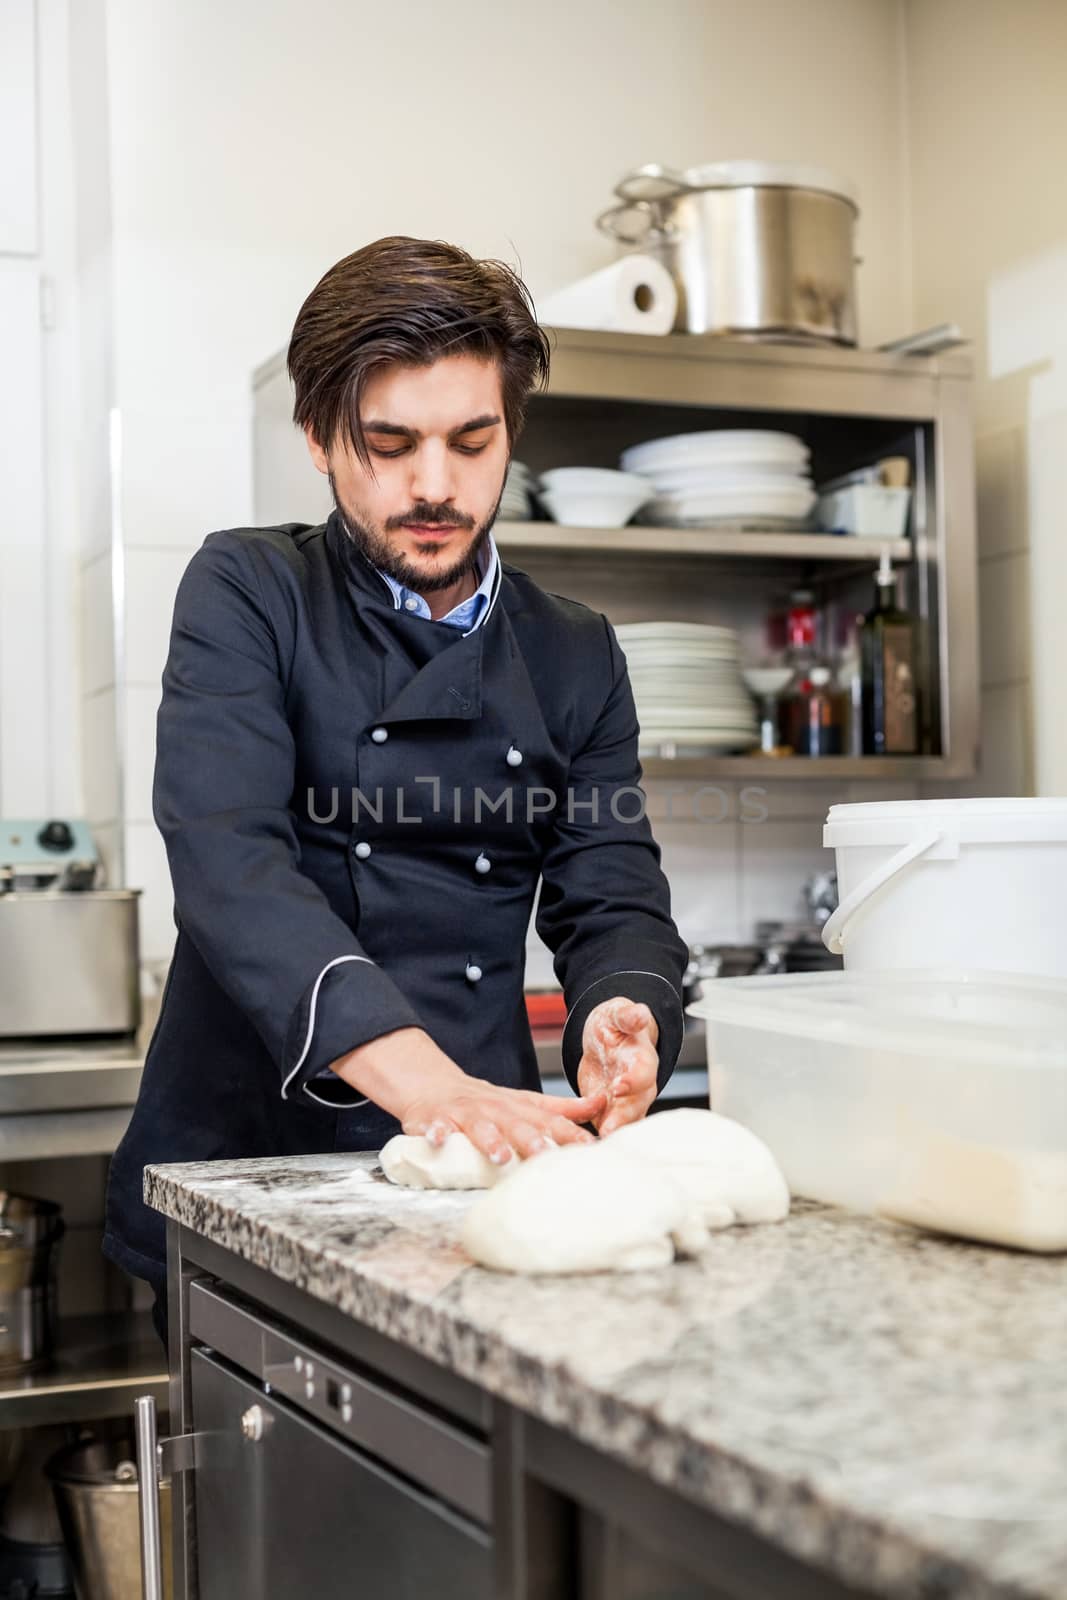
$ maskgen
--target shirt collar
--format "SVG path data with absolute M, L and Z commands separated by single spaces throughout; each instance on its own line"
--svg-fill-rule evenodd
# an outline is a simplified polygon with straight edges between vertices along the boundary
M 480 584 L 476 591 L 437 620 L 460 629 L 466 634 L 472 632 L 481 625 L 489 609 L 500 563 L 495 539 L 490 531 L 488 545 L 479 558 Z M 431 620 L 430 607 L 423 597 L 400 583 L 387 573 L 374 568 L 393 592 L 395 609 L 402 609 L 409 614 Z

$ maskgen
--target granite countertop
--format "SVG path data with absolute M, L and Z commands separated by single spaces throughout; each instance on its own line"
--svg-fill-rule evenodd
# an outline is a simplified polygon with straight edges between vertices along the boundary
M 1067 1258 L 1041 1258 L 925 1236 L 875 1220 L 800 1202 L 785 1224 L 723 1232 L 702 1259 L 633 1275 L 518 1279 L 471 1267 L 457 1244 L 457 1226 L 472 1196 L 397 1189 L 384 1180 L 374 1155 L 326 1155 L 147 1168 L 146 1197 L 168 1216 L 483 1387 L 844 1580 L 888 1596 L 1063 1600 L 1067 1593 Z

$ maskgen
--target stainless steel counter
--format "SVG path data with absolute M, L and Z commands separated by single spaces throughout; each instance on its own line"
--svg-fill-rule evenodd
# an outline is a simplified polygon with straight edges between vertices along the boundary
M 21 1160 L 111 1153 L 125 1130 L 138 1090 L 144 1061 L 145 1029 L 136 1037 L 117 1040 L 80 1040 L 0 1044 L 0 1160 Z
M 138 1090 L 147 1046 L 156 1015 L 150 1007 L 137 1037 L 127 1039 L 0 1043 L 0 1161 L 111 1153 L 124 1133 Z M 708 1097 L 703 1023 L 691 1021 L 687 1024 L 676 1070 L 662 1098 L 665 1102 Z M 572 1092 L 563 1074 L 560 1052 L 561 1031 L 557 1027 L 533 1030 L 538 1063 L 546 1091 L 564 1096 Z

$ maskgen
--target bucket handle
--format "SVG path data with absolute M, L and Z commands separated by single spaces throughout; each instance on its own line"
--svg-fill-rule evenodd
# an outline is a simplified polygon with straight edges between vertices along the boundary
M 844 936 L 847 924 L 872 895 L 901 870 L 941 841 L 942 832 L 934 831 L 911 841 L 866 877 L 842 900 L 823 926 L 822 937 L 825 946 L 833 955 L 843 954 Z

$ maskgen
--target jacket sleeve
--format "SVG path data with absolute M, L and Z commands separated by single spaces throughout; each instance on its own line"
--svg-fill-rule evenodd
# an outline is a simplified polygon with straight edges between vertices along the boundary
M 563 1066 L 576 1088 L 585 1020 L 596 1005 L 619 994 L 648 1005 L 658 1023 L 659 1091 L 666 1085 L 678 1057 L 684 1024 L 680 984 L 689 953 L 670 916 L 670 888 L 660 866 L 660 853 L 646 816 L 637 751 L 638 723 L 623 654 L 607 619 L 603 619 L 610 661 L 610 687 L 584 746 L 571 762 L 566 794 L 558 798 L 551 837 L 542 864 L 542 882 L 535 928 L 554 955 L 555 972 L 564 988 L 568 1011 L 562 1042 Z
M 232 533 L 213 534 L 194 556 L 179 585 L 157 726 L 154 813 L 166 844 L 179 928 L 195 945 L 215 979 L 256 1028 L 279 1069 L 282 1098 L 298 1097 L 334 1107 L 361 1103 L 357 1093 L 325 1068 L 338 1056 L 383 1033 L 420 1023 L 414 1009 L 386 973 L 367 956 L 351 929 L 331 908 L 320 888 L 300 871 L 300 854 L 291 807 L 296 751 L 285 707 L 285 685 L 292 648 L 292 620 L 278 604 L 272 617 L 260 588 L 257 553 Z

